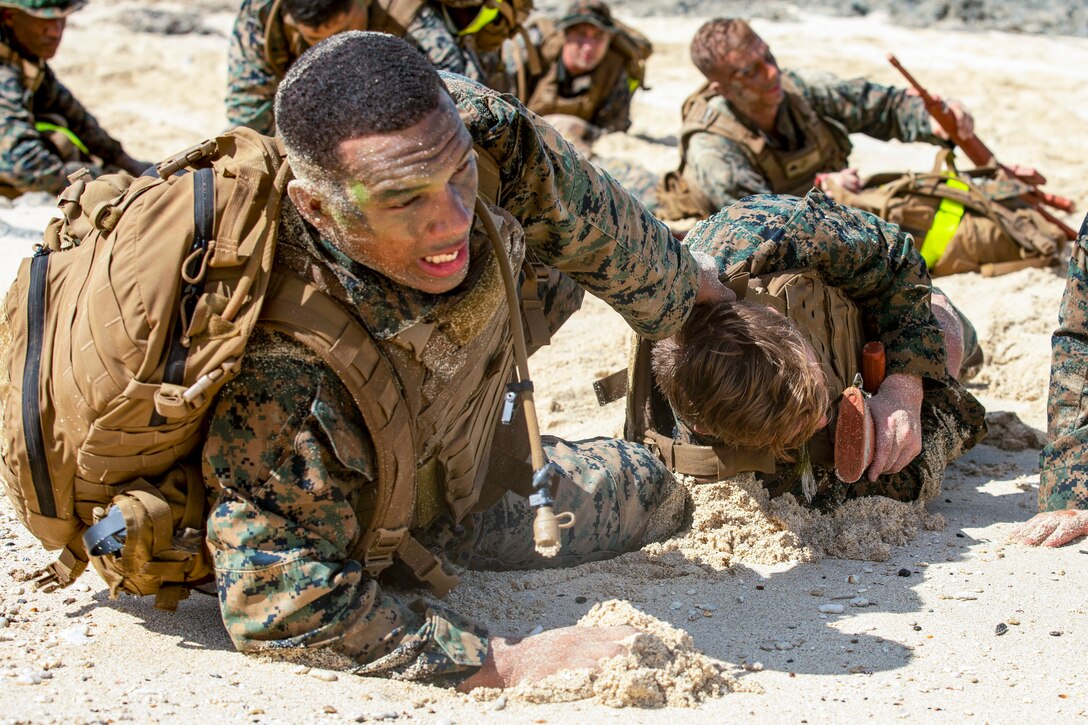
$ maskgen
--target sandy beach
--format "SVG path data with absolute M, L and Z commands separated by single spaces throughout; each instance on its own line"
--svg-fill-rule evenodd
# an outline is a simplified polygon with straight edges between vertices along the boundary
M 1064 283 L 1064 269 L 1023 271 L 995 279 L 961 274 L 937 282 L 975 324 L 988 361 L 969 387 L 991 413 L 1015 413 L 1029 428 L 995 424 L 991 437 L 947 469 L 942 493 L 927 509 L 870 502 L 836 516 L 814 516 L 782 501 L 767 502 L 741 483 L 696 491 L 695 523 L 673 540 L 609 561 L 566 570 L 517 574 L 468 573 L 450 603 L 500 634 L 517 636 L 576 623 L 600 603 L 618 600 L 690 636 L 690 652 L 720 663 L 720 685 L 709 697 L 678 672 L 673 706 L 616 708 L 599 695 L 569 702 L 539 702 L 540 691 L 476 696 L 248 657 L 235 652 L 222 626 L 215 598 L 195 594 L 171 614 L 155 610 L 150 599 L 109 600 L 105 585 L 92 571 L 61 593 L 38 593 L 25 578 L 52 558 L 19 524 L 5 498 L 0 506 L 0 722 L 338 722 L 378 720 L 429 723 L 533 722 L 554 723 L 785 721 L 1034 722 L 1088 715 L 1088 683 L 1081 658 L 1088 647 L 1088 611 L 1081 579 L 1088 565 L 1088 543 L 1078 541 L 1054 551 L 1005 544 L 1010 529 L 1036 512 L 1039 430 L 1044 430 L 1050 342 Z M 902 84 L 884 56 L 891 51 L 931 90 L 960 99 L 974 114 L 977 133 L 1004 162 L 1038 166 L 1049 177 L 1048 189 L 1088 205 L 1088 108 L 1082 103 L 1088 38 L 898 27 L 882 15 L 834 17 L 792 12 L 782 19 L 753 22 L 783 66 Z M 222 129 L 226 49 L 232 15 L 226 2 L 130 3 L 98 0 L 73 17 L 53 69 L 136 157 L 159 159 Z M 590 299 L 532 364 L 543 431 L 574 439 L 621 433 L 624 405 L 597 406 L 591 381 L 624 366 L 628 331 L 620 317 L 598 300 Z M 654 39 L 646 90 L 636 97 L 631 134 L 603 138 L 597 150 L 663 172 L 676 167 L 680 103 L 701 81 L 688 58 L 688 41 L 705 16 L 629 16 L 617 2 L 617 15 Z M 34 196 L 0 209 L 0 288 L 5 288 L 53 211 L 52 200 Z M 853 161 L 864 172 L 931 167 L 933 148 L 855 138 Z M 138 29 L 170 23 L 141 24 L 148 8 L 198 21 L 171 35 Z

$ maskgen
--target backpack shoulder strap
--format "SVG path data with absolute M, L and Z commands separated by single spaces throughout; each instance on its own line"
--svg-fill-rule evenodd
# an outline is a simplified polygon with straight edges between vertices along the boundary
M 415 445 L 416 432 L 396 376 L 390 363 L 366 330 L 333 298 L 301 280 L 287 274 L 274 274 L 261 313 L 261 324 L 303 344 L 318 353 L 343 382 L 364 419 L 378 458 L 378 496 L 372 519 L 364 534 L 355 544 L 352 555 L 360 559 L 368 572 L 374 576 L 390 566 L 395 555 L 409 566 L 415 576 L 428 583 L 440 597 L 456 584 L 457 578 L 445 573 L 436 557 L 411 537 L 409 532 L 415 508 L 416 486 Z

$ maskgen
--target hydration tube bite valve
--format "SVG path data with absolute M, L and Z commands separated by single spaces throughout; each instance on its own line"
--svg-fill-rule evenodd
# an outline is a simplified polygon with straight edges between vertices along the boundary
M 551 493 L 553 486 L 561 479 L 561 470 L 552 462 L 548 462 L 545 466 L 537 470 L 533 475 L 532 485 L 535 492 L 529 498 L 530 505 L 536 510 L 533 527 L 535 550 L 546 558 L 554 557 L 560 550 L 560 530 L 572 527 L 576 521 L 573 513 L 567 512 L 558 515 L 554 513 L 554 500 Z

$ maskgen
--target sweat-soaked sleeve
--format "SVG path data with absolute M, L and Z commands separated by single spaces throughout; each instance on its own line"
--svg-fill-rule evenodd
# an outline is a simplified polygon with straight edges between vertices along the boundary
M 765 195 L 747 198 L 695 226 L 685 240 L 695 251 L 707 252 L 716 258 L 721 272 L 736 262 L 747 262 L 753 275 L 795 270 L 813 270 L 828 284 L 841 289 L 859 305 L 868 341 L 882 341 L 886 351 L 886 373 L 906 373 L 937 381 L 943 379 L 946 363 L 943 336 L 930 308 L 931 282 L 925 264 L 913 245 L 912 237 L 895 226 L 871 214 L 837 204 L 819 190 L 812 190 L 803 198 L 780 195 Z
M 332 652 L 343 657 L 343 667 L 363 674 L 417 680 L 470 671 L 482 664 L 488 650 L 487 630 L 455 614 L 417 602 L 407 602 L 383 589 L 349 553 L 366 525 L 357 515 L 360 499 L 376 494 L 376 458 L 364 422 L 339 379 L 304 348 L 271 335 L 264 345 L 251 342 L 242 373 L 219 393 L 203 452 L 204 476 L 214 502 L 208 520 L 208 541 L 212 549 L 222 618 L 236 649 L 306 660 L 308 655 Z
M 688 316 L 698 288 L 698 266 L 693 257 L 645 207 L 608 174 L 594 166 L 545 122 L 510 96 L 501 95 L 457 76 L 443 76 L 476 143 L 491 155 L 500 168 L 501 190 L 498 205 L 512 214 L 524 229 L 526 242 L 544 262 L 564 272 L 591 293 L 606 301 L 642 336 L 658 340 L 675 332 Z
M 1039 510 L 1088 509 L 1088 218 L 1086 224 L 1074 245 L 1070 260 L 1066 286 L 1060 309 L 1058 326 L 1052 337 L 1052 361 L 1048 402 L 1048 444 L 1040 454 Z

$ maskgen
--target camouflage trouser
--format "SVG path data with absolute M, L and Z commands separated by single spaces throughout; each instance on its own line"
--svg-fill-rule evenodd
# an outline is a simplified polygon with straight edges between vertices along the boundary
M 461 564 L 476 569 L 523 569 L 570 566 L 608 558 L 641 547 L 647 540 L 669 535 L 679 527 L 683 514 L 684 491 L 660 461 L 645 447 L 625 441 L 602 437 L 574 443 L 545 435 L 545 450 L 547 458 L 562 469 L 564 476 L 556 493 L 555 513 L 572 512 L 575 516 L 575 526 L 562 531 L 560 555 L 546 559 L 534 551 L 532 528 L 535 512 L 526 498 L 510 492 L 487 511 L 473 516 L 466 523 L 466 534 L 454 558 Z

